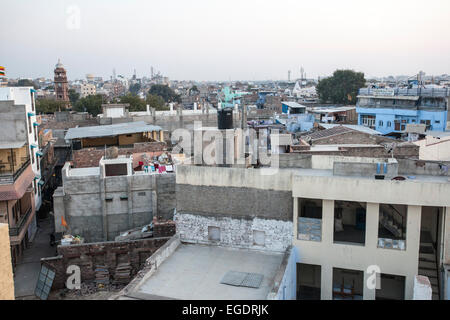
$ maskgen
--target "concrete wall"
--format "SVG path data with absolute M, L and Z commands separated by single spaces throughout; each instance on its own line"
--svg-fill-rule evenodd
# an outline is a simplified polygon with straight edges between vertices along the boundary
M 14 282 L 13 277 L 11 257 L 10 250 L 9 233 L 9 229 L 7 224 L 0 223 L 0 300 L 14 300 Z
M 296 272 L 298 257 L 298 252 L 297 248 L 291 246 L 286 252 L 286 254 L 274 280 L 274 287 L 268 295 L 267 298 L 269 300 L 296 300 L 296 295 L 297 291 L 296 289 L 297 277 Z
M 69 167 L 67 163 L 63 170 L 63 187 L 58 188 L 54 194 L 55 231 L 61 233 L 64 229 L 61 224 L 61 216 L 65 218 L 72 234 L 78 234 L 83 236 L 87 242 L 93 242 L 111 240 L 124 231 L 150 223 L 155 215 L 166 219 L 172 219 L 175 202 L 175 174 L 121 176 L 101 178 L 95 175 L 91 176 L 68 176 Z

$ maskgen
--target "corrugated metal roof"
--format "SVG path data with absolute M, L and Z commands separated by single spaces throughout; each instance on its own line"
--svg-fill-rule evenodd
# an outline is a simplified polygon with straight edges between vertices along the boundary
M 114 136 L 124 134 L 128 134 L 141 132 L 162 131 L 162 128 L 159 126 L 151 125 L 142 120 L 138 122 L 130 122 L 118 124 L 110 125 L 93 126 L 85 127 L 70 128 L 65 136 L 66 141 L 67 140 L 82 138 L 100 137 L 107 136 Z
M 291 108 L 306 108 L 306 106 L 299 104 L 296 102 L 290 102 L 285 101 L 281 102 L 281 103 L 290 107 Z

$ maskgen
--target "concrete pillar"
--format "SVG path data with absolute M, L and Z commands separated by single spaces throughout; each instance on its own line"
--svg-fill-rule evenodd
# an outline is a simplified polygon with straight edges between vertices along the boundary
M 99 179 L 100 191 L 100 198 L 102 210 L 102 214 L 103 234 L 103 241 L 108 241 L 108 224 L 107 213 L 105 195 L 105 178 L 103 177 L 104 173 L 102 171 Z
M 413 206 L 409 205 L 408 208 L 407 215 L 406 238 L 406 248 L 408 255 L 411 255 L 411 259 L 416 262 L 413 267 L 411 273 L 406 276 L 405 283 L 405 300 L 412 300 L 414 295 L 414 285 L 415 277 L 418 273 L 419 254 L 420 244 L 421 215 L 422 207 L 420 206 Z
M 376 249 L 378 245 L 378 234 L 379 212 L 379 203 L 367 203 L 366 212 L 366 222 L 365 245 L 366 248 L 371 248 Z
M 293 240 L 292 240 L 294 244 L 295 239 L 296 241 L 298 237 L 298 206 L 299 198 L 295 197 L 293 199 Z
M 147 115 L 148 115 L 152 114 L 150 112 L 150 107 L 147 103 L 146 107 L 146 111 Z
M 194 102 L 193 109 L 195 111 L 197 111 L 197 104 L 198 103 Z
M 321 265 L 321 300 L 332 300 L 333 298 L 333 269 L 331 265 L 329 264 L 325 264 Z
M 444 224 L 444 234 L 443 239 L 444 243 L 443 252 L 443 263 L 447 265 L 450 265 L 450 207 L 446 207 L 443 211 L 443 215 L 444 215 L 442 220 Z
M 376 294 L 376 288 L 369 288 L 367 285 L 370 276 L 371 278 L 372 274 L 368 273 L 364 270 L 363 289 L 363 300 L 375 300 Z
M 160 141 L 163 142 L 164 142 L 164 131 L 162 130 L 158 133 L 160 133 Z
M 173 103 L 169 103 L 170 111 L 171 112 L 173 112 Z
M 152 131 L 152 135 L 154 140 L 157 140 L 157 132 L 156 131 Z
M 333 243 L 334 231 L 334 201 L 332 200 L 323 200 L 322 205 L 323 206 L 322 211 L 322 243 L 325 245 L 332 245 Z
M 334 200 L 322 200 L 322 245 L 330 246 L 333 244 L 334 226 Z M 333 300 L 333 295 L 332 293 L 333 289 L 333 265 L 324 262 L 321 266 L 321 300 Z
M 132 229 L 134 227 L 133 222 L 133 206 L 132 187 L 132 176 L 130 175 L 128 176 L 127 177 L 127 185 L 128 209 L 128 229 Z

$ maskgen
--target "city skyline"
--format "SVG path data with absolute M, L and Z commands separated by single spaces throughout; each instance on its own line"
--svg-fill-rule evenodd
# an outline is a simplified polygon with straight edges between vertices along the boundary
M 303 65 L 308 79 L 329 76 L 337 69 L 351 69 L 365 73 L 366 77 L 376 77 L 417 74 L 421 70 L 430 75 L 449 74 L 450 62 L 446 57 L 450 54 L 450 44 L 446 40 L 450 35 L 450 26 L 445 20 L 450 8 L 450 2 L 443 0 L 432 0 L 423 5 L 418 1 L 379 1 L 377 6 L 352 0 L 335 1 L 321 0 L 313 3 L 284 0 L 276 6 L 266 1 L 247 1 L 243 3 L 232 0 L 225 4 L 214 1 L 172 1 L 168 3 L 149 3 L 141 1 L 57 1 L 43 1 L 31 11 L 26 9 L 35 3 L 6 1 L 1 9 L 4 13 L 0 26 L 5 32 L 0 35 L 0 40 L 7 49 L 0 53 L 0 63 L 6 67 L 7 78 L 51 78 L 58 57 L 67 70 L 69 80 L 82 79 L 89 73 L 109 79 L 115 67 L 116 73 L 129 77 L 136 68 L 138 77 L 149 76 L 152 65 L 164 75 L 176 80 L 217 81 L 243 80 L 254 81 L 287 79 L 289 69 L 293 80 L 300 77 L 300 69 Z

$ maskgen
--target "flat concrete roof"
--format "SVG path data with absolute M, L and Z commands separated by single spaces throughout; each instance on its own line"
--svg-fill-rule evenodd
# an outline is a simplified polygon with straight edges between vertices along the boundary
M 244 249 L 228 248 L 216 246 L 185 244 L 180 244 L 173 254 L 162 263 L 154 274 L 136 288 L 135 293 L 144 294 L 149 297 L 153 296 L 158 299 L 209 300 L 207 299 L 222 300 L 265 300 L 273 285 L 274 279 L 278 269 L 283 261 L 284 253 L 267 252 Z M 219 283 L 228 271 L 233 271 L 262 274 L 264 276 L 261 286 L 257 289 L 253 288 L 233 286 Z

